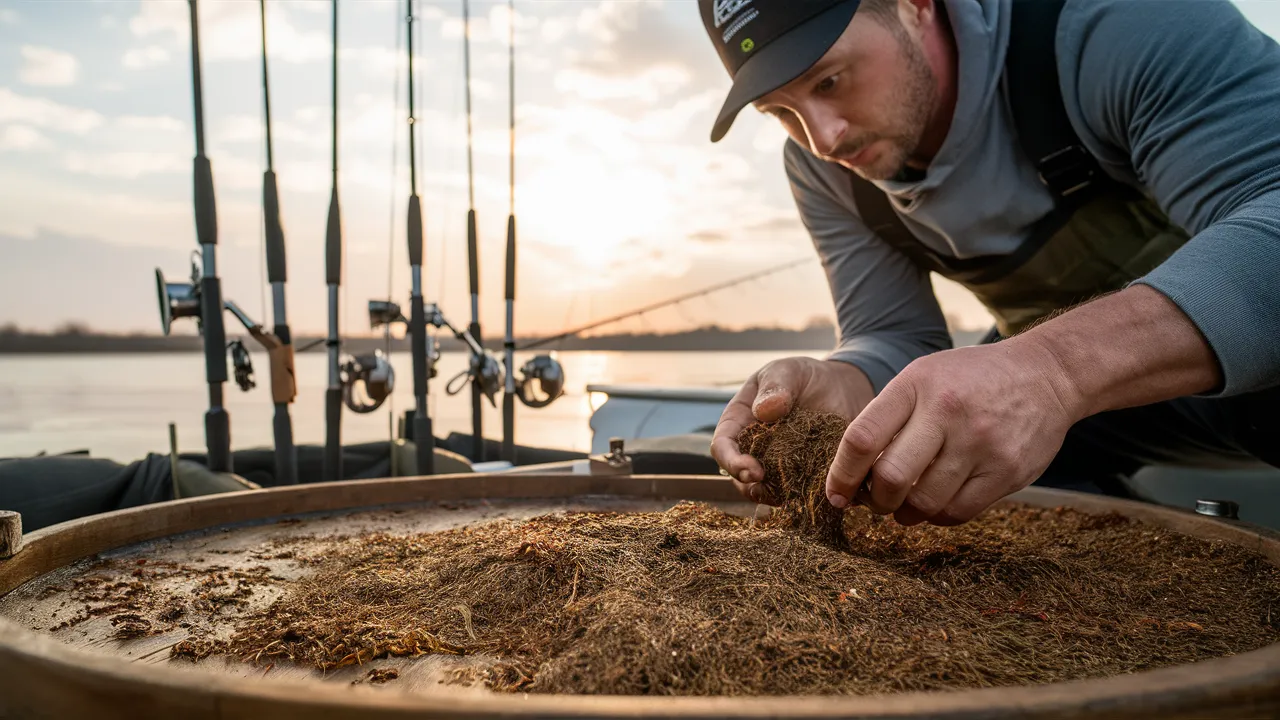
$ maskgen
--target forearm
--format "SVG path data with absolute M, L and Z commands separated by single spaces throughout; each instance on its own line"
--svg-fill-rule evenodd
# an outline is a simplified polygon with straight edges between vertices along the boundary
M 868 384 L 872 397 L 916 358 L 951 348 L 951 339 L 944 326 L 938 327 L 926 326 L 908 331 L 890 331 L 866 332 L 843 339 L 839 347 L 828 356 L 828 360 L 847 364 L 857 369 Z
M 1159 292 L 1145 285 L 1135 285 L 1073 309 L 1004 342 L 1050 375 L 1061 402 L 1076 420 L 1104 411 L 1149 404 L 1187 395 L 1206 393 L 1222 384 L 1222 373 L 1217 358 L 1199 330 L 1177 305 Z

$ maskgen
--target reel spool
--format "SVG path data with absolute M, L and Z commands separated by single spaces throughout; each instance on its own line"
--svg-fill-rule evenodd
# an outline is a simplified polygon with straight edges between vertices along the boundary
M 163 335 L 169 336 L 173 320 L 188 317 L 195 317 L 198 328 L 202 329 L 201 304 L 199 285 L 201 275 L 198 265 L 192 261 L 191 280 L 188 282 L 167 282 L 160 268 L 155 269 L 157 292 Z
M 565 374 L 563 367 L 559 361 L 549 355 L 539 355 L 526 362 L 520 369 L 521 378 L 516 382 L 518 398 L 527 406 L 535 409 L 546 407 L 564 394 Z M 541 391 L 542 397 L 537 397 L 532 393 L 535 383 Z
M 374 354 L 349 357 L 340 368 L 340 377 L 343 401 L 347 408 L 358 414 L 365 414 L 375 411 L 390 397 L 394 390 L 395 378 L 394 369 L 381 350 L 375 350 Z
M 408 328 L 409 321 L 402 313 L 400 306 L 396 302 L 379 300 L 369 300 L 368 305 L 368 312 L 371 330 L 375 330 L 385 326 L 391 326 L 400 322 Z M 426 361 L 427 361 L 428 378 L 435 378 L 438 373 L 436 364 L 440 357 L 440 348 L 438 340 L 434 338 L 429 338 Z

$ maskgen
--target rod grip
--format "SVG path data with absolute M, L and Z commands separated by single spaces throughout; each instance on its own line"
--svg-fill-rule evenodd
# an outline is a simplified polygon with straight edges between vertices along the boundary
M 428 388 L 428 378 L 427 357 L 429 352 L 426 328 L 425 311 L 422 296 L 416 295 L 411 297 L 410 329 L 412 348 L 413 387 L 415 396 L 418 400 L 418 408 L 422 410 Z
M 298 481 L 296 448 L 293 441 L 292 423 L 287 403 L 276 403 L 273 421 L 273 428 L 275 443 L 275 453 L 276 485 L 296 485 Z
M 284 235 L 280 215 L 277 179 L 274 171 L 269 170 L 264 173 L 263 201 L 265 221 L 266 258 L 269 282 L 287 282 Z
M 220 286 L 220 277 L 201 277 L 201 321 L 204 340 L 206 363 L 206 381 L 211 384 L 227 382 L 226 338 L 223 320 L 223 303 Z
M 515 300 L 516 276 L 516 222 L 514 214 L 508 217 L 507 232 L 506 263 L 505 300 Z
M 470 291 L 472 295 L 479 295 L 478 253 L 476 213 L 471 208 L 468 212 L 468 252 Z
M 337 188 L 335 186 L 331 192 L 326 231 L 326 282 L 330 285 L 340 285 L 342 270 L 342 241 L 340 208 Z
M 432 423 L 429 417 L 422 415 L 415 415 L 413 425 L 413 433 L 416 453 L 417 471 L 419 475 L 434 475 L 434 438 L 432 432 Z
M 423 261 L 423 221 L 419 196 L 412 195 L 409 202 L 407 234 L 410 265 L 421 266 Z
M 472 458 L 473 462 L 486 462 L 485 447 L 483 433 L 483 421 L 482 416 L 483 408 L 482 399 L 483 395 L 479 383 L 473 381 L 471 384 L 472 394 L 471 402 L 472 418 L 473 444 Z
M 206 443 L 208 451 L 207 460 L 208 469 L 215 472 L 234 472 L 230 447 L 230 430 L 229 415 L 223 406 L 210 408 L 205 415 L 205 425 Z
M 503 396 L 503 423 L 504 431 L 503 436 L 502 459 L 514 465 L 516 464 L 516 453 L 514 439 L 514 417 L 515 411 L 514 396 L 508 393 Z
M 194 161 L 194 196 L 197 242 L 201 245 L 217 245 L 217 228 L 216 205 L 212 175 L 211 164 L 207 157 L 198 155 Z
M 327 388 L 325 398 L 326 440 L 323 464 L 323 479 L 328 482 L 341 480 L 343 471 L 341 437 L 341 415 L 342 393 L 341 388 Z

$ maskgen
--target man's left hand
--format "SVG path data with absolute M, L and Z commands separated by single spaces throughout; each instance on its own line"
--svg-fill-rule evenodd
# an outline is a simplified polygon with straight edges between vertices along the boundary
M 847 428 L 827 477 L 826 492 L 833 505 L 844 508 L 852 497 L 878 514 L 893 514 L 899 523 L 910 525 L 926 521 L 944 526 L 966 522 L 1006 495 L 1026 487 L 1041 475 L 1061 447 L 1067 431 L 1080 417 L 1078 394 L 1052 352 L 1034 342 L 1015 337 L 996 344 L 943 351 L 917 359 L 895 377 Z M 870 471 L 868 487 L 862 486 Z

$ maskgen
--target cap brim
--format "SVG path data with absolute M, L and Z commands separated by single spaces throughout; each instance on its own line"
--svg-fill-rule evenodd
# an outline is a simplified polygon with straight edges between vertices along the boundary
M 801 76 L 815 64 L 844 32 L 860 4 L 860 0 L 848 0 L 818 14 L 767 45 L 746 61 L 736 74 L 733 85 L 714 124 L 711 135 L 712 142 L 718 142 L 727 133 L 738 113 L 748 104 Z

